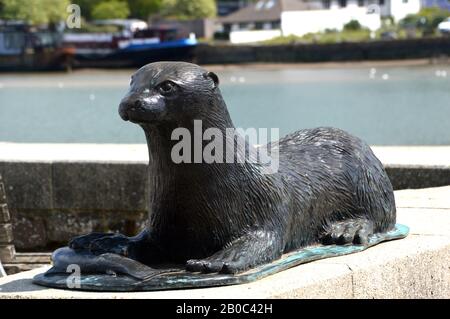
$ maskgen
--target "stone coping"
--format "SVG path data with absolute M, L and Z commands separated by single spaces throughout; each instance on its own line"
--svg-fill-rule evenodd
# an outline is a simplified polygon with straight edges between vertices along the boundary
M 16 143 L 0 142 L 0 161 L 5 162 L 43 162 L 47 163 L 58 162 L 100 162 L 123 163 L 148 163 L 147 145 L 143 144 L 77 144 L 53 143 L 49 144 L 31 143 Z M 372 148 L 384 165 L 391 166 L 403 166 L 412 167 L 416 166 L 425 167 L 450 167 L 450 146 L 373 146 Z
M 115 298 L 157 299 L 162 298 L 191 299 L 198 298 L 222 298 L 226 299 L 255 298 L 450 298 L 450 187 L 428 189 L 397 191 L 396 196 L 398 211 L 398 222 L 410 226 L 411 234 L 405 239 L 384 243 L 357 254 L 350 255 L 322 260 L 298 266 L 250 284 L 222 287 L 154 292 L 114 293 L 79 292 L 51 289 L 33 285 L 30 280 L 35 274 L 45 271 L 46 267 L 10 276 L 0 279 L 0 299 L 5 298 L 25 299 L 30 298 L 48 298 L 52 299 L 69 298 Z

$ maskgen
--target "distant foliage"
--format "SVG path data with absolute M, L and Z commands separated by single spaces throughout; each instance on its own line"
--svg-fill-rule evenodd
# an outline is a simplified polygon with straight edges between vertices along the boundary
M 407 16 L 399 22 L 402 27 L 413 27 L 417 28 L 421 30 L 425 33 L 434 33 L 439 23 L 450 17 L 450 11 L 442 9 L 438 7 L 432 7 L 428 8 L 421 9 L 417 14 L 412 14 Z
M 92 8 L 91 14 L 93 19 L 123 19 L 127 18 L 130 14 L 130 10 L 126 1 L 118 0 L 111 0 L 105 1 L 99 3 Z
M 81 10 L 81 14 L 85 21 L 96 19 L 121 19 L 131 17 L 146 20 L 150 16 L 154 15 L 179 19 L 195 19 L 212 17 L 216 16 L 216 4 L 215 0 L 71 0 L 0 0 L 0 19 L 4 19 L 23 20 L 35 24 L 44 24 L 61 20 L 65 20 L 67 17 L 66 7 L 72 2 L 80 6 Z
M 83 17 L 84 18 L 88 20 L 92 18 L 92 11 L 94 7 L 105 1 L 106 0 L 73 0 L 73 2 L 80 6 L 81 10 L 81 14 Z
M 293 35 L 279 37 L 263 42 L 264 44 L 271 45 L 298 44 L 307 44 L 311 43 L 320 44 L 339 43 L 346 42 L 364 42 L 370 40 L 370 30 L 362 28 L 362 29 L 353 31 L 345 30 L 340 32 L 335 30 L 327 30 L 323 32 L 305 34 L 305 35 L 300 37 Z
M 35 25 L 54 23 L 65 20 L 67 17 L 66 7 L 70 4 L 70 0 L 0 0 L 0 18 L 3 19 L 20 20 Z
M 360 30 L 363 28 L 358 20 L 352 20 L 350 21 L 343 26 L 344 30 L 349 31 L 355 31 Z
M 180 19 L 193 19 L 211 17 L 216 16 L 216 4 L 214 0 L 76 0 L 76 2 L 81 8 L 82 15 L 86 20 L 95 19 L 99 19 L 100 15 L 104 19 L 118 18 L 118 15 L 125 17 L 129 16 L 146 20 L 150 16 L 155 15 Z M 120 6 L 116 5 L 120 1 Z M 128 12 L 127 16 L 123 12 Z M 124 3 L 127 4 L 126 9 Z
M 216 16 L 217 12 L 216 4 L 214 0 L 163 0 L 161 13 L 165 16 L 181 19 L 196 19 L 207 18 Z

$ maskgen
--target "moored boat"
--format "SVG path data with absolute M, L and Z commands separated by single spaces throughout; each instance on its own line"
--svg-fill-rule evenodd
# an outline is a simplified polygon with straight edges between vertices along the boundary
M 20 22 L 0 22 L 0 71 L 34 71 L 57 70 L 66 70 L 72 68 L 72 59 L 74 55 L 74 49 L 63 44 L 61 32 L 33 27 Z
M 77 67 L 138 67 L 154 61 L 167 60 L 175 60 L 192 61 L 194 49 L 198 43 L 194 34 L 187 34 L 177 28 L 170 26 L 159 25 L 155 27 L 140 28 L 133 30 L 127 29 L 120 32 L 112 33 L 66 33 L 64 36 L 64 44 L 75 47 L 75 56 L 74 65 Z

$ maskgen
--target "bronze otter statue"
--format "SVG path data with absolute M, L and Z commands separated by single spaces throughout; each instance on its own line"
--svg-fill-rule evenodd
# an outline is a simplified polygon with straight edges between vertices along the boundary
M 234 127 L 221 93 L 217 75 L 193 64 L 181 62 L 158 62 L 144 66 L 133 75 L 129 91 L 120 103 L 119 112 L 122 119 L 138 124 L 144 129 L 149 150 L 149 216 L 147 229 L 135 237 L 113 234 L 94 233 L 72 239 L 68 246 L 75 251 L 88 251 L 96 255 L 111 253 L 125 256 L 150 266 L 168 263 L 183 263 L 188 271 L 208 273 L 220 272 L 234 274 L 276 260 L 284 254 L 306 246 L 321 244 L 366 244 L 370 235 L 392 230 L 396 220 L 396 209 L 392 185 L 382 165 L 365 142 L 339 129 L 325 127 L 296 131 L 269 146 L 279 151 L 279 170 L 268 175 L 262 172 L 263 164 L 247 161 L 240 163 L 174 163 L 170 153 L 176 141 L 172 140 L 172 132 L 181 126 L 193 132 L 194 120 L 202 120 L 203 129 L 216 128 L 222 131 Z M 225 139 L 223 143 L 236 144 L 235 140 Z

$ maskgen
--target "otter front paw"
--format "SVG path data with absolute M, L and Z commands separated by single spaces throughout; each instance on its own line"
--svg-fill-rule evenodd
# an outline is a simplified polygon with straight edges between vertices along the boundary
M 94 232 L 89 234 L 75 237 L 70 240 L 68 244 L 69 248 L 76 250 L 88 250 L 92 242 L 101 238 L 110 237 L 116 235 L 113 233 L 104 233 Z
M 98 255 L 105 253 L 112 253 L 128 257 L 130 254 L 131 241 L 128 237 L 120 234 L 114 234 L 116 235 L 105 237 L 99 238 L 92 241 L 89 246 L 89 250 L 93 253 Z

